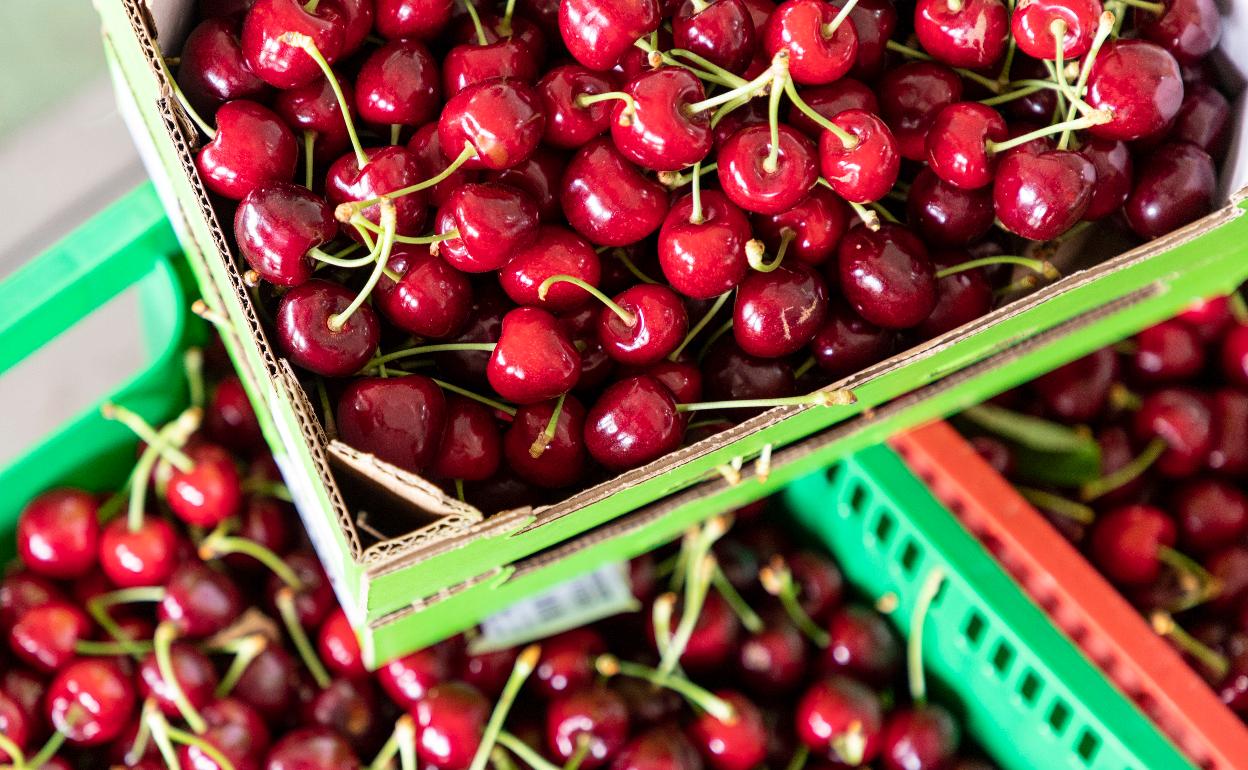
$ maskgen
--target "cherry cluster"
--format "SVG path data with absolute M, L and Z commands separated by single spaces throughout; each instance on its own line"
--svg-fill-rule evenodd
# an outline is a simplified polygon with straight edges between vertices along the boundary
M 205 186 L 235 207 L 233 234 L 280 351 L 314 378 L 326 424 L 352 446 L 460 489 L 492 479 L 519 489 L 562 489 L 641 465 L 737 421 L 743 408 L 848 402 L 849 392 L 810 392 L 985 314 L 996 302 L 1057 273 L 1046 261 L 1013 255 L 1034 241 L 1054 242 L 1092 221 L 1118 222 L 1145 240 L 1194 220 L 1211 209 L 1230 111 L 1205 62 L 1222 32 L 1213 0 L 930 0 L 896 5 L 890 0 L 636 0 L 506 0 L 201 0 L 197 23 L 176 60 L 181 101 L 209 139 L 196 156 Z
M 1155 630 L 1172 641 L 1236 712 L 1248 719 L 1248 310 L 1237 296 L 1206 301 L 1123 342 L 1066 365 L 1001 398 L 987 413 L 971 413 L 966 423 L 980 452 L 1018 487 L 1149 618 Z M 1041 431 L 1052 437 L 1066 425 L 1084 425 L 1063 451 L 1068 469 L 1084 465 L 1069 459 L 1079 454 L 1094 460 L 1093 466 L 1058 479 L 1035 467 L 1036 461 L 1061 466 L 1063 459 L 1031 452 Z

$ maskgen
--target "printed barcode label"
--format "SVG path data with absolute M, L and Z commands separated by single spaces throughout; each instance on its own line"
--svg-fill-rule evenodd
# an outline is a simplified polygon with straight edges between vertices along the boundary
M 609 564 L 555 586 L 542 593 L 522 600 L 482 621 L 480 635 L 470 642 L 469 649 L 473 654 L 507 648 L 587 624 L 605 617 L 637 609 L 638 605 L 632 593 L 627 562 Z

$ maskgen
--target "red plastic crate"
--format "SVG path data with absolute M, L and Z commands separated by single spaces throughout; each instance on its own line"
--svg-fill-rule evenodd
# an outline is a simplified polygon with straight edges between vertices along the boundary
M 891 445 L 940 500 L 975 534 L 1064 632 L 1198 764 L 1213 770 L 1248 769 L 1248 729 L 1166 641 L 1155 634 L 1142 616 L 1051 524 L 977 454 L 970 444 L 947 423 L 937 422 L 894 437 Z

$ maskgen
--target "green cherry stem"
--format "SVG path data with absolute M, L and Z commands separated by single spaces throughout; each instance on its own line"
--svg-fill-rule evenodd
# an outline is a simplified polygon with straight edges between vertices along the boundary
M 158 670 L 172 700 L 185 721 L 195 734 L 202 734 L 207 728 L 207 724 L 194 706 L 187 697 L 176 674 L 171 657 L 171 647 L 177 635 L 177 630 L 172 621 L 162 621 L 156 628 L 153 638 L 154 654 Z
M 539 300 L 545 300 L 546 296 L 553 285 L 561 282 L 573 284 L 585 291 L 600 301 L 620 318 L 627 326 L 632 327 L 638 322 L 636 315 L 626 310 L 595 286 L 577 277 L 564 274 L 558 274 L 545 279 L 540 285 L 538 291 Z
M 337 77 L 311 37 L 297 32 L 285 32 L 279 38 L 279 42 L 302 49 L 319 67 L 335 95 L 360 171 L 370 162 L 360 142 L 351 114 L 350 106 L 346 100 Z
M 391 762 L 396 755 L 400 755 L 400 770 L 417 770 L 415 762 L 415 728 L 411 715 L 404 714 L 396 720 L 395 726 L 387 740 L 368 767 L 368 770 L 388 770 L 392 767 Z M 405 745 L 410 747 L 405 754 L 404 750 Z
M 748 83 L 745 79 L 715 64 L 697 53 L 684 49 L 671 49 L 667 58 L 676 57 L 690 61 L 710 77 L 702 77 L 727 87 L 736 88 Z M 672 62 L 682 66 L 679 62 Z
M 768 116 L 770 132 L 770 150 L 768 155 L 762 163 L 762 169 L 769 174 L 775 173 L 778 167 L 780 148 L 779 125 L 779 110 L 785 86 L 792 82 L 788 72 L 788 54 L 787 49 L 783 49 L 776 54 L 769 72 L 773 77 L 768 105 Z
M 332 255 L 325 252 L 318 247 L 313 247 L 306 253 L 314 260 L 329 265 L 342 268 L 356 268 L 375 263 L 377 254 L 371 252 L 362 256 L 351 258 L 344 258 L 337 255 Z
M 302 589 L 302 582 L 292 568 L 277 554 L 270 549 L 253 540 L 246 538 L 228 535 L 227 530 L 219 525 L 199 544 L 198 555 L 202 561 L 210 561 L 231 554 L 241 554 L 254 558 L 266 567 L 286 585 L 297 591 Z
M 677 361 L 684 350 L 693 340 L 714 318 L 733 295 L 733 290 L 730 289 L 717 297 L 713 304 L 697 323 L 691 328 L 682 341 L 668 356 L 669 361 Z
M 149 641 L 113 641 L 79 640 L 74 644 L 74 649 L 77 654 L 87 656 L 113 656 L 126 655 L 138 658 L 153 650 L 153 644 Z
M 268 638 L 261 634 L 254 634 L 235 640 L 232 646 L 233 657 L 213 694 L 219 699 L 228 697 L 254 659 L 260 655 L 268 646 L 269 642 Z
M 838 14 L 827 24 L 821 29 L 822 35 L 826 38 L 830 38 L 841 25 L 843 24 L 857 4 L 859 0 L 849 0 L 840 10 Z M 951 3 L 956 2 L 960 3 L 962 0 L 947 0 Z
M 684 174 L 677 172 L 664 171 L 657 174 L 657 180 L 666 187 L 670 189 L 676 189 L 692 182 L 695 174 L 700 175 L 704 175 L 717 170 L 717 163 L 701 164 L 695 164 L 690 173 Z
M 504 730 L 499 732 L 496 739 L 497 744 L 505 748 L 534 770 L 562 770 L 558 767 L 544 758 L 535 750 L 522 740 L 509 732 Z
M 1160 15 L 1165 13 L 1166 7 L 1165 3 L 1146 0 L 1120 0 L 1124 5 L 1135 8 L 1147 11 L 1156 15 Z
M 826 649 L 830 643 L 830 635 L 809 617 L 799 601 L 798 588 L 793 581 L 791 571 L 783 557 L 775 554 L 768 563 L 759 570 L 759 579 L 765 591 L 779 600 L 783 609 L 799 630 L 819 648 Z
M 795 231 L 787 227 L 782 230 L 781 240 L 774 259 L 770 262 L 765 261 L 765 246 L 761 240 L 753 239 L 747 242 L 745 248 L 748 263 L 752 269 L 758 272 L 769 273 L 774 271 L 781 266 L 786 253 L 789 246 L 796 236 Z
M 751 99 L 762 94 L 770 84 L 774 83 L 777 75 L 773 66 L 752 80 L 746 82 L 741 85 L 694 103 L 687 104 L 683 110 L 686 115 L 693 115 L 735 101 L 740 98 Z
M 700 551 L 697 559 L 690 558 L 684 588 L 684 600 L 680 619 L 660 660 L 658 671 L 665 676 L 671 674 L 675 669 L 691 638 L 708 592 L 713 574 L 717 566 L 713 556 L 705 551 Z
M 1229 670 L 1229 663 L 1226 658 L 1195 638 L 1176 623 L 1170 613 L 1158 609 L 1150 615 L 1150 623 L 1155 633 L 1172 641 L 1182 650 L 1208 668 L 1218 680 L 1224 678 Z
M 28 764 L 25 767 L 35 770 L 40 770 L 52 760 L 63 745 L 67 737 L 63 732 L 55 730 L 38 752 L 27 760 Z M 19 764 L 18 768 L 23 768 Z
M 643 272 L 629 256 L 625 249 L 619 247 L 611 249 L 612 255 L 623 264 L 626 269 L 636 278 L 642 283 L 651 284 L 656 284 L 659 282 Z
M 496 348 L 496 343 L 440 343 L 409 348 L 376 357 L 366 364 L 365 369 L 371 369 L 394 361 L 431 353 L 463 351 L 482 352 L 491 352 Z
M 794 372 L 794 379 L 800 381 L 802 377 L 817 365 L 817 359 L 813 356 L 809 356 Z
M 210 139 L 216 138 L 216 130 L 202 118 L 190 103 L 173 74 L 169 69 L 166 60 L 162 57 L 158 57 L 163 71 L 165 75 L 176 100 L 184 111 L 195 125 L 201 131 Z
M 624 676 L 649 682 L 654 685 L 677 693 L 693 706 L 721 721 L 729 723 L 735 716 L 735 711 L 729 703 L 684 677 L 665 673 L 660 670 L 629 661 L 620 660 L 613 655 L 599 655 L 595 660 L 595 667 L 599 674 L 605 677 Z
M 953 68 L 955 72 L 965 78 L 981 85 L 993 93 L 999 93 L 1001 87 L 997 81 L 974 71 L 962 68 Z M 930 61 L 934 58 L 924 52 L 906 45 L 894 40 L 888 40 L 887 45 L 888 50 L 892 51 L 908 58 L 926 61 Z
M 723 336 L 732 330 L 734 319 L 730 317 L 725 321 L 710 334 L 703 344 L 698 354 L 697 359 L 699 363 L 703 360 L 715 343 Z
M 235 770 L 234 764 L 215 746 L 210 742 L 172 725 L 167 725 L 166 730 L 168 736 L 173 742 L 194 747 L 211 760 L 219 770 Z
M 100 408 L 101 415 L 106 419 L 119 422 L 124 425 L 150 446 L 157 447 L 159 454 L 166 459 L 175 467 L 184 473 L 189 472 L 194 468 L 194 463 L 186 454 L 176 447 L 167 445 L 162 440 L 158 432 L 138 414 L 126 408 L 111 402 L 106 402 Z
M 381 219 L 383 231 L 375 266 L 365 284 L 349 306 L 340 314 L 331 315 L 326 323 L 332 331 L 340 331 L 350 318 L 367 299 L 385 270 L 393 248 L 397 224 L 395 207 L 389 199 L 383 197 L 381 204 Z
M 691 412 L 730 408 L 769 408 L 789 406 L 844 406 L 856 403 L 857 399 L 850 389 L 836 389 L 834 390 L 823 390 L 802 396 L 722 401 L 714 401 L 677 404 L 677 412 Z
M 922 656 L 923 636 L 924 627 L 933 602 L 940 590 L 945 578 L 945 569 L 936 566 L 929 573 L 919 589 L 911 615 L 907 651 L 908 682 L 912 700 L 919 707 L 926 705 L 926 682 Z
M 562 411 L 567 393 L 559 395 L 547 424 L 543 431 L 536 437 L 529 449 L 529 455 L 534 459 L 539 459 L 554 438 L 559 418 Z
M 476 401 L 484 405 L 496 410 L 512 416 L 516 414 L 516 408 L 504 403 L 479 394 L 463 388 L 457 385 L 435 378 L 430 378 L 436 385 L 443 389 Z
M 857 202 L 847 201 L 852 209 L 862 222 L 867 229 L 873 232 L 878 232 L 881 228 L 880 214 L 872 209 Z M 823 181 L 822 176 L 819 180 Z
M 484 770 L 489 758 L 490 753 L 497 741 L 509 712 L 518 694 L 521 687 L 536 667 L 540 658 L 541 648 L 537 645 L 530 645 L 521 652 L 517 659 L 483 731 L 482 736 L 468 770 Z
M 1095 511 L 1091 507 L 1056 494 L 1044 490 L 1018 485 L 1017 490 L 1022 497 L 1032 504 L 1044 510 L 1067 519 L 1086 525 L 1094 522 L 1096 517 Z
M 391 200 L 422 190 L 435 186 L 448 178 L 453 174 L 466 162 L 476 156 L 476 150 L 469 142 L 465 142 L 465 146 L 454 160 L 442 171 L 430 178 L 406 187 L 384 193 L 374 198 L 340 204 L 335 210 L 335 218 L 344 223 L 350 223 L 355 215 L 387 198 Z
M 1037 139 L 1045 138 L 1060 133 L 1064 134 L 1108 123 L 1113 119 L 1112 113 L 1106 110 L 1095 110 L 1088 115 L 1039 129 L 1002 142 L 987 141 L 986 145 L 990 154 L 999 154 Z
M 1086 483 L 1080 489 L 1080 498 L 1085 502 L 1092 502 L 1127 485 L 1139 477 L 1160 458 L 1168 448 L 1168 443 L 1163 438 L 1154 438 L 1140 454 L 1125 465 L 1113 472 Z
M 1021 266 L 1050 280 L 1055 280 L 1060 277 L 1060 272 L 1050 263 L 1044 260 L 1008 255 L 1000 255 L 971 260 L 936 271 L 936 278 L 941 279 L 958 273 L 989 266 L 1005 264 Z
M 485 31 L 478 12 L 471 0 L 465 0 L 464 3 L 466 11 L 473 25 L 478 45 L 485 46 L 489 44 Z
M 629 127 L 636 112 L 636 102 L 630 94 L 619 91 L 609 91 L 596 94 L 581 93 L 574 100 L 577 106 L 584 109 L 595 104 L 607 101 L 621 101 L 625 103 L 625 107 L 617 121 L 621 127 Z
M 87 600 L 86 607 L 89 615 L 116 641 L 133 641 L 112 618 L 108 611 L 112 606 L 140 602 L 159 602 L 166 596 L 164 587 L 139 587 L 122 589 L 98 595 Z
M 436 233 L 425 236 L 409 236 L 395 235 L 395 242 L 414 245 L 430 245 L 439 243 L 459 237 L 458 229 L 453 229 L 443 233 Z M 380 235 L 384 234 L 384 229 L 357 213 L 349 223 L 355 226 L 360 227 L 374 234 Z
M 712 585 L 737 616 L 743 626 L 751 633 L 757 633 L 763 630 L 764 626 L 763 620 L 728 579 L 722 568 L 717 565 L 715 572 L 712 578 Z
M 172 768 L 180 768 L 176 751 L 168 733 L 168 723 L 152 698 L 148 698 L 143 707 L 142 718 L 167 767 Z
M 1016 90 L 986 99 L 980 100 L 980 104 L 994 107 L 1027 97 L 1047 89 L 1047 85 L 1030 85 L 1021 87 Z
M 666 655 L 671 643 L 672 635 L 672 622 L 676 600 L 675 593 L 666 593 L 659 596 L 653 601 L 651 613 L 656 645 L 660 657 Z M 684 573 L 679 570 L 672 577 Z
M 156 437 L 157 441 L 145 447 L 132 471 L 129 481 L 129 491 L 127 507 L 127 526 L 130 532 L 136 532 L 141 528 L 145 513 L 146 495 L 152 472 L 163 450 L 181 446 L 198 427 L 201 420 L 202 410 L 188 408 L 174 421 L 161 428 Z
M 322 689 L 328 687 L 331 682 L 331 678 L 317 654 L 299 619 L 295 603 L 295 591 L 288 586 L 283 586 L 276 592 L 275 603 L 290 638 L 305 666 L 311 674 L 317 685 Z
M 688 223 L 698 225 L 702 224 L 705 220 L 702 204 L 701 191 L 701 174 L 699 171 L 700 162 L 694 165 L 694 171 L 692 172 L 691 197 L 692 205 Z
M 205 400 L 205 390 L 203 372 L 203 350 L 198 347 L 189 347 L 183 355 L 183 362 L 186 373 L 190 407 L 199 409 L 203 408 Z
M 805 744 L 801 744 L 797 749 L 783 770 L 803 770 L 809 760 L 810 750 Z
M 242 484 L 242 491 L 246 494 L 267 497 L 291 503 L 295 502 L 288 486 L 281 482 L 268 480 L 262 477 L 252 477 L 244 480 Z
M 860 140 L 837 125 L 816 110 L 801 98 L 792 80 L 788 79 L 785 83 L 784 87 L 786 94 L 795 107 L 805 115 L 824 129 L 828 131 L 838 138 L 846 149 L 852 149 L 858 145 Z
M 1112 12 L 1105 11 L 1101 14 L 1091 48 L 1083 60 L 1074 92 L 1076 99 L 1081 98 L 1087 85 L 1093 65 L 1103 46 L 1113 32 L 1115 26 L 1116 18 Z M 1064 150 L 1068 148 L 1071 136 L 1070 130 L 1066 130 L 1062 134 L 1057 148 Z M 1073 118 L 1078 103 L 1072 105 L 1066 116 L 1068 125 Z
M 588 754 L 592 742 L 586 733 L 580 733 L 577 737 L 576 747 L 572 755 L 563 766 L 562 770 L 579 770 Z
M 14 770 L 25 770 L 27 765 L 24 753 L 21 748 L 11 739 L 2 733 L 0 733 L 0 753 L 7 754 Z

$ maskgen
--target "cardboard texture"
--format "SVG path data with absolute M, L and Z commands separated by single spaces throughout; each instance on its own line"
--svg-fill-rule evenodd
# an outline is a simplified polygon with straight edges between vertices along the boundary
M 645 551 L 712 511 L 764 494 L 792 475 L 784 463 L 808 467 L 812 457 L 824 463 L 882 433 L 936 414 L 936 405 L 957 402 L 957 392 L 975 393 L 974 378 L 956 377 L 931 392 L 932 383 L 969 368 L 994 381 L 1058 330 L 1079 331 L 1078 342 L 1039 359 L 1053 361 L 1099 335 L 1123 336 L 1199 297 L 1227 292 L 1248 275 L 1248 261 L 1236 251 L 1248 234 L 1238 192 L 1217 212 L 1171 235 L 1082 270 L 967 325 L 833 385 L 853 388 L 860 401 L 852 407 L 796 407 L 773 409 L 717 435 L 548 506 L 486 515 L 449 498 L 431 483 L 328 440 L 294 371 L 273 353 L 216 211 L 196 175 L 192 156 L 202 140 L 176 106 L 158 56 L 176 54 L 191 15 L 192 0 L 97 0 L 119 100 L 210 307 L 229 321 L 224 337 L 308 530 L 348 616 L 361 628 L 373 663 L 460 631 L 512 599 L 604 561 Z M 725 488 L 717 468 L 751 460 L 774 447 L 771 480 Z M 1224 68 L 1230 81 L 1242 82 L 1232 43 L 1248 38 L 1247 10 L 1229 12 Z M 410 533 L 377 529 L 365 506 L 348 507 L 342 488 L 364 489 L 375 514 L 383 505 L 388 523 L 400 517 L 413 523 Z M 1222 178 L 1237 192 L 1248 176 L 1240 157 L 1245 121 L 1237 119 L 1237 134 Z M 782 449 L 815 434 L 821 435 L 810 444 Z M 879 408 L 898 398 L 908 409 Z

